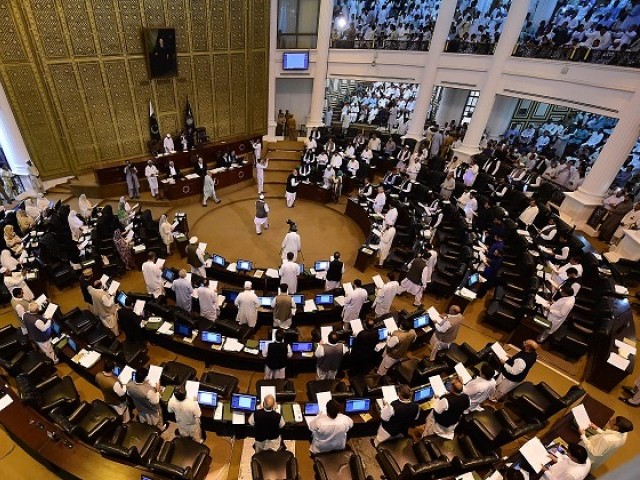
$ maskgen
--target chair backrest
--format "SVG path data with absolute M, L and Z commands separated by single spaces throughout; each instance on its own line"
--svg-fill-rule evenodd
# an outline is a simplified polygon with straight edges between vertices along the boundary
M 277 451 L 271 451 L 267 450 L 254 454 L 251 461 L 252 476 L 254 480 L 268 480 L 272 479 L 293 480 L 298 480 L 298 471 L 297 460 L 291 452 L 285 450 Z

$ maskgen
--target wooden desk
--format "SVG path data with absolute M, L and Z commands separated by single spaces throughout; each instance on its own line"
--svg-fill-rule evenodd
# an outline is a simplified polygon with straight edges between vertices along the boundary
M 279 278 L 271 278 L 263 274 L 262 278 L 256 278 L 253 276 L 255 271 L 247 272 L 232 272 L 224 268 L 214 264 L 206 269 L 207 278 L 213 279 L 231 285 L 238 287 L 243 287 L 245 281 L 251 281 L 256 291 L 261 289 L 265 292 L 276 292 L 281 282 Z M 317 278 L 309 273 L 305 273 L 298 276 L 298 292 L 313 289 L 324 290 L 325 281 Z M 266 272 L 266 268 L 255 268 L 258 269 Z
M 525 340 L 532 339 L 536 339 L 545 329 L 544 327 L 535 322 L 533 318 L 526 315 L 522 318 L 520 323 L 512 333 L 509 338 L 509 342 L 513 345 L 521 345 Z
M 610 251 L 617 254 L 621 258 L 627 259 L 632 261 L 636 261 L 640 260 L 640 231 L 636 230 L 624 229 L 625 234 L 621 241 Z
M 364 273 L 368 267 L 375 261 L 377 251 L 372 250 L 372 254 L 364 251 L 365 246 L 362 246 L 358 251 L 358 253 L 354 265 L 356 269 Z
M 360 204 L 355 200 L 351 199 L 348 199 L 345 211 L 345 215 L 353 220 L 358 226 L 361 230 L 365 236 L 365 239 L 369 235 L 371 228 L 371 220 L 369 216 L 367 207 Z
M 169 200 L 174 200 L 188 196 L 198 195 L 202 195 L 204 182 L 203 177 L 189 179 L 183 178 L 173 183 L 167 183 L 159 182 L 159 186 L 162 191 L 165 198 Z M 250 161 L 240 166 L 228 169 L 224 171 L 214 174 L 213 177 L 216 182 L 216 190 L 253 178 L 253 168 Z
M 297 191 L 297 198 L 308 200 L 315 201 L 322 203 L 329 203 L 332 199 L 332 192 L 329 190 L 321 187 L 314 183 L 306 183 L 304 182 L 299 184 Z

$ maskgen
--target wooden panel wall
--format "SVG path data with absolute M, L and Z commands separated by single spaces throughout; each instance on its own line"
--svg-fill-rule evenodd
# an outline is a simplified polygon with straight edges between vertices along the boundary
M 268 86 L 268 54 L 269 0 L 0 0 L 0 78 L 30 154 L 44 177 L 78 174 L 102 163 L 146 154 L 148 139 L 148 102 L 152 100 L 162 132 L 178 133 L 183 126 L 186 98 L 190 100 L 197 126 L 205 126 L 211 138 L 220 139 L 236 135 L 265 133 Z M 167 26 L 176 29 L 179 76 L 167 79 L 149 80 L 143 48 L 142 28 Z

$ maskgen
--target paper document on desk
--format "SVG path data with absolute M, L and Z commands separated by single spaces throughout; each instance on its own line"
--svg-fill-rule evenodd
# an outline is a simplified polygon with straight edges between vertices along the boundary
M 191 180 L 192 179 L 196 179 L 200 176 L 196 173 L 185 174 L 185 179 Z
M 624 341 L 618 340 L 616 339 L 614 342 L 616 347 L 618 347 L 618 351 L 619 355 L 626 359 L 631 355 L 637 355 L 637 350 L 635 344 L 631 344 Z M 629 339 L 624 339 L 627 340 Z
M 352 295 L 354 290 L 351 282 L 347 282 L 342 285 L 345 295 L 347 296 Z
M 272 268 L 268 268 L 265 273 L 267 277 L 277 279 L 275 278 L 279 278 L 279 274 L 278 270 Z
M 326 413 L 326 407 L 328 402 L 332 399 L 332 395 L 331 392 L 326 391 L 328 392 L 317 392 L 316 397 L 319 408 L 320 411 Z
M 470 290 L 465 287 L 463 287 L 459 290 L 458 294 L 463 297 L 467 299 L 472 300 L 476 299 L 477 295 L 476 292 Z
M 333 327 L 331 326 L 322 326 L 320 327 L 321 331 L 321 341 L 325 343 L 329 343 L 329 338 L 328 340 L 329 334 L 333 332 Z
M 343 296 L 336 296 L 335 298 L 334 296 L 334 301 L 338 306 L 343 307 L 344 307 L 345 297 Z
M 157 332 L 160 334 L 168 335 L 172 335 L 173 333 L 173 325 L 170 323 L 165 321 L 158 329 Z
M 462 381 L 463 385 L 469 383 L 472 379 L 471 375 L 468 372 L 465 366 L 460 362 L 453 367 L 458 375 Z
M 362 330 L 363 332 L 363 325 L 361 319 L 355 319 L 350 321 L 350 324 L 353 336 L 357 336 Z
M 304 308 L 304 312 L 307 313 L 313 312 L 317 310 L 317 308 L 313 299 L 306 299 L 305 301 Z
M 199 387 L 200 387 L 200 382 L 191 380 L 190 380 L 185 383 L 185 388 L 187 397 L 192 399 L 197 400 Z
M 394 318 L 392 317 L 388 317 L 383 320 L 383 322 L 387 330 L 388 335 L 390 335 L 394 332 L 398 330 L 398 327 L 396 322 Z
M 435 375 L 428 378 L 430 384 L 433 390 L 435 396 L 441 397 L 447 394 L 447 391 L 442 379 L 439 375 Z
M 539 295 L 536 294 L 535 297 L 535 302 L 540 305 L 543 306 L 550 306 L 550 303 L 545 299 Z
M 39 297 L 34 300 L 35 303 L 39 305 L 39 307 L 43 307 L 42 306 L 47 300 L 47 298 L 45 294 L 41 294 Z
M 135 302 L 133 310 L 137 315 L 142 316 L 144 312 L 144 308 L 146 303 L 144 300 L 139 300 L 139 299 Z
M 255 270 L 253 277 L 256 278 L 262 278 L 265 273 L 265 271 L 263 270 Z
M 619 285 L 615 285 L 614 288 L 616 294 L 621 295 L 628 295 L 629 293 L 628 287 L 627 289 L 626 287 Z
M 126 385 L 132 378 L 133 372 L 134 374 L 134 369 L 128 365 L 125 365 L 125 366 L 122 371 L 118 377 L 118 379 L 122 385 Z
M 519 451 L 527 461 L 536 473 L 541 473 L 542 467 L 550 461 L 550 457 L 544 446 L 538 438 L 534 437 L 522 446 Z
M 508 355 L 502 346 L 497 342 L 496 342 L 491 345 L 491 349 L 501 361 L 504 361 L 508 360 L 509 356 Z
M 166 259 L 162 258 L 157 258 L 156 262 L 155 263 L 158 267 L 162 269 L 166 261 Z
M 383 398 L 384 400 L 387 404 L 391 404 L 391 403 L 399 398 L 396 389 L 395 385 L 387 385 L 382 387 Z
M 121 283 L 115 280 L 112 280 L 110 285 L 108 289 L 108 293 L 111 295 L 115 295 Z
M 585 430 L 590 427 L 591 423 L 592 423 L 586 410 L 583 404 L 581 404 L 571 409 L 574 416 L 579 429 Z
M 235 425 L 244 425 L 245 423 L 245 416 L 244 412 L 238 412 L 234 411 L 232 414 L 232 424 Z
M 160 379 L 163 371 L 163 367 L 155 365 L 149 365 L 149 372 L 147 376 L 147 381 L 151 386 L 155 386 L 160 383 Z
M 58 308 L 58 305 L 53 303 L 49 303 L 43 315 L 44 318 L 48 320 L 52 318 L 55 312 Z
M 427 311 L 429 317 L 434 323 L 439 324 L 442 322 L 442 318 L 438 312 L 435 308 L 435 307 L 431 306 Z
M 94 351 L 87 351 L 85 355 L 80 359 L 79 364 L 83 367 L 88 369 L 95 365 L 101 357 L 101 353 Z
M 630 360 L 623 357 L 615 352 L 611 352 L 607 362 L 608 363 L 620 369 L 621 370 L 626 371 L 626 370 L 630 363 Z
M 0 411 L 4 410 L 6 407 L 10 405 L 13 401 L 12 397 L 8 394 L 6 394 L 1 398 L 0 399 Z
M 275 386 L 261 386 L 260 391 L 260 404 L 262 404 L 268 395 L 272 395 L 275 400 L 276 396 L 276 390 Z
M 234 263 L 230 263 L 227 267 L 226 270 L 230 272 L 237 272 L 237 266 L 236 262 L 232 262 Z
M 238 339 L 228 337 L 224 343 L 223 349 L 226 351 L 237 352 L 241 352 L 244 347 L 244 345 L 238 341 Z

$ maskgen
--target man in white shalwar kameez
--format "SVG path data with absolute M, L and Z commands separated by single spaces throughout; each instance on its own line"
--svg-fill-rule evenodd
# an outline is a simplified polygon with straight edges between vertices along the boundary
M 157 168 L 154 164 L 152 160 L 149 160 L 145 169 L 145 176 L 148 181 L 151 194 L 154 198 L 159 194 L 158 179 L 159 172 Z
M 264 179 L 265 171 L 268 167 L 268 159 L 266 158 L 264 159 L 257 159 L 255 164 L 256 170 L 256 174 L 258 190 L 258 194 L 262 194 L 264 190 Z
M 245 324 L 252 328 L 256 326 L 258 310 L 260 303 L 258 297 L 252 289 L 252 284 L 249 280 L 244 283 L 244 291 L 238 295 L 234 303 L 238 310 L 236 321 L 243 326 Z
M 204 178 L 203 193 L 203 206 L 207 206 L 207 201 L 209 198 L 213 199 L 215 203 L 221 203 L 217 196 L 215 190 L 215 180 L 212 174 L 208 173 Z
M 293 294 L 297 292 L 298 277 L 299 271 L 299 266 L 294 260 L 294 255 L 291 251 L 287 253 L 287 258 L 282 264 L 279 270 L 280 282 L 287 285 L 289 294 Z
M 163 142 L 163 146 L 165 151 L 165 153 L 170 153 L 175 152 L 175 148 L 173 139 L 170 133 L 167 133 L 165 138 Z
M 205 279 L 202 285 L 197 290 L 198 299 L 200 308 L 200 315 L 209 320 L 214 321 L 218 318 L 219 314 L 218 296 L 215 288 L 211 287 L 209 279 Z
M 156 263 L 156 254 L 153 252 L 149 252 L 147 261 L 142 264 L 142 271 L 147 291 L 150 294 L 157 298 L 164 295 L 164 289 L 162 275 L 162 270 Z
M 420 254 L 409 263 L 408 266 L 407 276 L 400 282 L 400 288 L 398 293 L 402 294 L 406 291 L 413 295 L 414 295 L 414 306 L 420 306 L 424 290 L 431 280 L 432 269 L 429 268 L 428 260 L 431 255 L 428 251 L 424 256 Z
M 259 198 L 256 202 L 256 212 L 254 218 L 254 222 L 257 235 L 261 235 L 263 225 L 265 229 L 269 229 L 268 215 L 270 210 L 268 205 L 264 199 L 265 198 L 263 194 L 259 194 Z
M 378 187 L 378 192 L 376 196 L 373 201 L 373 207 L 372 207 L 375 213 L 380 214 L 381 214 L 384 207 L 386 203 L 386 195 L 384 192 L 384 188 L 382 187 Z
M 380 239 L 379 247 L 379 258 L 378 265 L 382 266 L 385 260 L 390 252 L 394 237 L 395 237 L 396 231 L 395 227 L 391 226 L 384 230 Z
M 393 301 L 399 290 L 400 286 L 396 280 L 395 274 L 392 272 L 388 274 L 389 283 L 388 281 L 383 287 L 377 290 L 374 304 L 376 317 L 389 313 Z
M 368 298 L 368 294 L 366 290 L 362 288 L 362 284 L 360 278 L 353 281 L 354 288 L 352 294 L 345 295 L 344 305 L 342 313 L 343 327 L 346 331 L 351 329 L 350 321 L 360 318 L 360 314 L 362 307 L 366 302 Z
M 296 262 L 298 253 L 301 251 L 301 240 L 300 236 L 297 232 L 297 226 L 293 223 L 290 227 L 289 232 L 285 236 L 281 245 L 281 257 L 283 260 L 287 260 L 287 255 L 289 252 L 293 253 L 293 257 L 292 261 Z
M 186 278 L 187 274 L 186 269 L 181 269 L 179 272 L 179 278 L 175 279 L 171 288 L 174 290 L 176 299 L 176 306 L 188 312 L 191 312 L 192 304 L 192 298 L 193 288 L 191 282 Z

